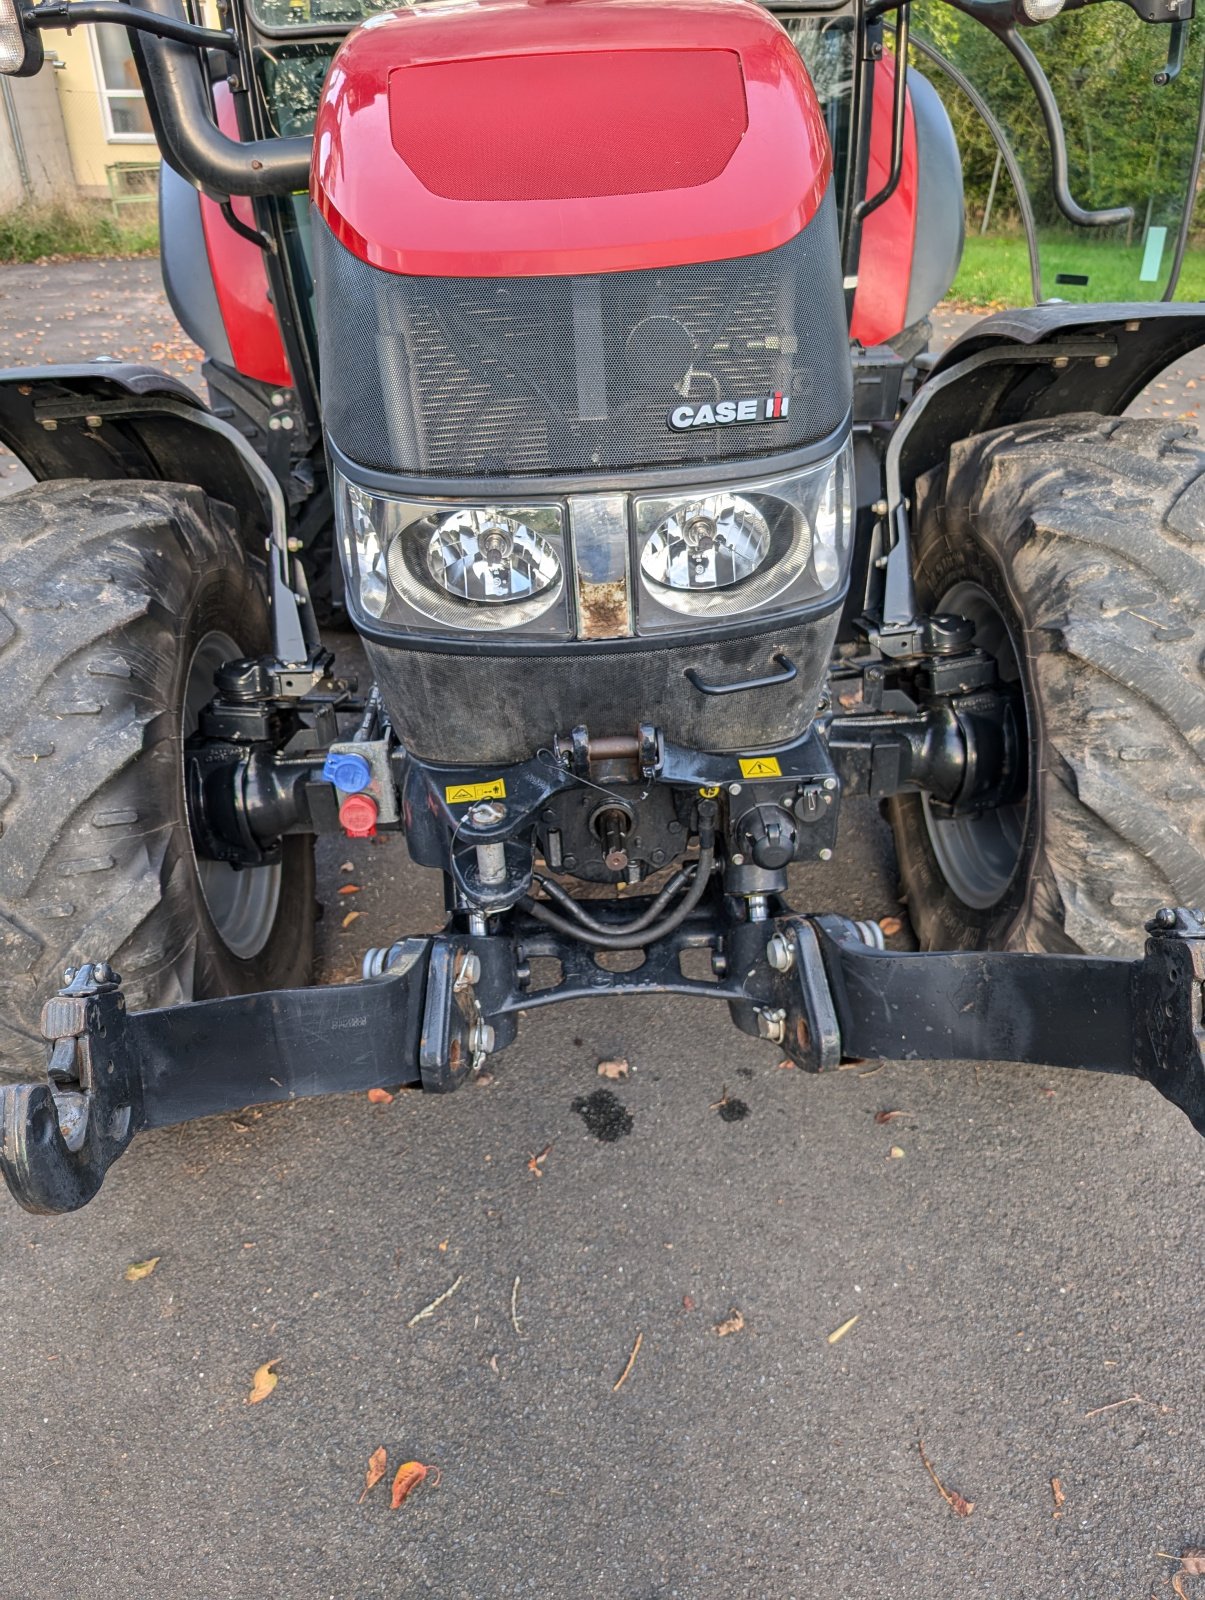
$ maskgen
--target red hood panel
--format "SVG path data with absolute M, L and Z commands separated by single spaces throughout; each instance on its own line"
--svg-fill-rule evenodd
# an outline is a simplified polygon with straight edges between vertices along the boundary
M 518 276 L 612 272 L 743 256 L 777 247 L 798 233 L 814 215 L 832 170 L 827 136 L 812 88 L 794 48 L 777 21 L 750 0 L 489 0 L 477 5 L 412 10 L 378 16 L 349 35 L 332 63 L 317 120 L 312 188 L 315 204 L 342 244 L 373 265 L 392 272 L 438 276 Z

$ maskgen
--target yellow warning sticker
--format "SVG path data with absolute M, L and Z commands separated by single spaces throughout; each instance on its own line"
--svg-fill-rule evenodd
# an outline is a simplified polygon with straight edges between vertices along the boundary
M 506 797 L 505 783 L 502 778 L 481 783 L 454 785 L 445 787 L 446 800 L 450 804 L 471 803 L 489 799 L 502 799 Z
M 742 775 L 748 779 L 780 777 L 781 773 L 781 767 L 777 758 L 766 756 L 738 760 Z

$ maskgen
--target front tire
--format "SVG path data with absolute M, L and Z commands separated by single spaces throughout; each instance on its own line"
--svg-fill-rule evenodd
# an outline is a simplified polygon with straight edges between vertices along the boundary
M 115 966 L 132 1009 L 306 983 L 313 953 L 314 871 L 311 839 L 288 838 L 279 867 L 241 872 L 196 860 L 187 821 L 182 746 L 212 688 L 212 670 L 230 655 L 257 655 L 269 648 L 269 628 L 262 586 L 239 545 L 232 518 L 193 487 L 156 483 L 70 481 L 41 484 L 5 500 L 0 516 L 0 664 L 5 686 L 0 718 L 0 1079 L 24 1078 L 43 1071 L 47 1052 L 38 1032 L 41 1002 L 61 985 L 63 969 L 87 959 Z
M 1141 952 L 1144 922 L 1160 904 L 1205 904 L 1205 465 L 1205 452 L 1184 425 L 1083 415 L 1001 429 L 957 445 L 944 469 L 924 484 L 918 522 L 916 580 L 922 610 L 961 610 L 977 623 L 977 636 L 1024 691 L 1030 746 L 1028 795 L 1021 805 L 960 829 L 934 819 L 921 795 L 897 795 L 888 804 L 908 910 L 922 947 L 1043 950 L 1132 956 Z

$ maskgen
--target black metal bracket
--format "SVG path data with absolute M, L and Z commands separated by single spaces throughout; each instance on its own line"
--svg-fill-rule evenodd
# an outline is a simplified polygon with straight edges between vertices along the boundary
M 32 1212 L 66 1212 L 87 1203 L 136 1133 L 257 1103 L 407 1084 L 438 1091 L 455 1088 L 487 1057 L 515 1039 L 519 1011 L 572 999 L 640 993 L 676 993 L 723 1000 L 740 1029 L 770 1042 L 807 1071 L 828 1071 L 848 1059 L 1005 1060 L 1136 1076 L 1149 1081 L 1205 1135 L 1205 920 L 1199 912 L 1167 909 L 1157 913 L 1141 960 L 986 952 L 893 953 L 864 944 L 856 924 L 839 917 L 806 918 L 784 911 L 760 921 L 738 920 L 730 903 L 718 896 L 647 949 L 644 965 L 631 972 L 610 971 L 585 945 L 519 914 L 502 933 L 408 938 L 366 960 L 371 976 L 356 984 L 233 997 L 127 1014 L 116 975 L 103 964 L 82 966 L 43 1010 L 42 1029 L 51 1049 L 45 1081 L 0 1090 L 0 1170 L 18 1202 Z M 531 988 L 531 961 L 537 955 L 556 958 L 561 976 L 548 988 Z M 688 976 L 682 958 L 694 951 L 710 952 L 711 978 Z

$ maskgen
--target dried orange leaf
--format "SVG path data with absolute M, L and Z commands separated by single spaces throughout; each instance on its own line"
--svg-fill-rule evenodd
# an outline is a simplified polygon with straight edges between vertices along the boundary
M 360 893 L 360 886 L 350 883 L 341 886 L 337 892 L 340 895 L 348 895 Z
M 890 937 L 901 932 L 903 925 L 902 919 L 898 916 L 891 915 L 879 919 L 878 925 L 885 936 Z
M 860 1313 L 850 1318 L 827 1336 L 827 1342 L 831 1345 L 835 1344 L 849 1332 L 859 1319 Z
M 628 1079 L 629 1075 L 629 1062 L 625 1059 L 599 1061 L 596 1074 L 612 1081 Z
M 1172 1588 L 1179 1600 L 1191 1600 L 1183 1584 L 1183 1578 L 1181 1573 L 1177 1573 L 1172 1576 L 1171 1581 Z
M 923 1464 L 942 1497 L 955 1513 L 962 1517 L 970 1517 L 975 1507 L 975 1503 L 967 1500 L 956 1491 L 948 1489 L 940 1480 L 925 1453 L 922 1440 L 918 1439 L 918 1451 Z
M 1066 1496 L 1061 1484 L 1061 1480 L 1057 1477 L 1051 1477 L 1050 1482 L 1054 1505 L 1053 1517 L 1061 1516 L 1061 1508 L 1065 1502 Z
M 1187 1576 L 1200 1576 L 1205 1575 L 1205 1549 L 1198 1547 L 1187 1547 L 1181 1553 L 1182 1570 Z
M 874 1115 L 874 1119 L 875 1123 L 881 1125 L 889 1123 L 897 1118 L 912 1114 L 905 1110 L 896 1109 L 894 1110 L 881 1110 Z
M 411 1461 L 402 1464 L 398 1469 L 393 1480 L 390 1505 L 393 1510 L 399 1508 L 412 1491 L 430 1475 L 434 1472 L 433 1487 L 438 1486 L 440 1479 L 439 1469 L 430 1467 L 418 1461 Z
M 361 914 L 357 911 L 351 911 L 342 918 L 341 927 L 344 929 L 348 928 Z
M 714 1325 L 714 1332 L 721 1338 L 743 1330 L 745 1323 L 743 1315 L 739 1309 L 733 1307 L 729 1318 L 718 1324 Z
M 899 1146 L 894 1145 L 889 1149 L 888 1156 L 889 1159 L 903 1159 L 905 1156 L 905 1151 Z
M 273 1358 L 256 1369 L 251 1390 L 244 1403 L 251 1405 L 260 1403 L 272 1393 L 278 1382 L 278 1375 L 272 1370 L 279 1362 L 281 1358 Z
M 358 1503 L 362 1503 L 370 1491 L 382 1478 L 386 1472 L 387 1454 L 384 1446 L 377 1448 L 370 1456 L 365 1476 L 365 1486 Z
M 128 1282 L 136 1282 L 151 1275 L 161 1258 L 157 1256 L 141 1262 L 134 1263 L 125 1268 L 124 1277 Z
M 528 1170 L 538 1177 L 543 1177 L 543 1165 L 554 1146 L 550 1143 L 540 1152 L 531 1156 L 527 1164 Z
M 374 1104 L 391 1104 L 395 1096 L 383 1088 L 375 1087 L 367 1090 L 367 1097 L 370 1102 Z

